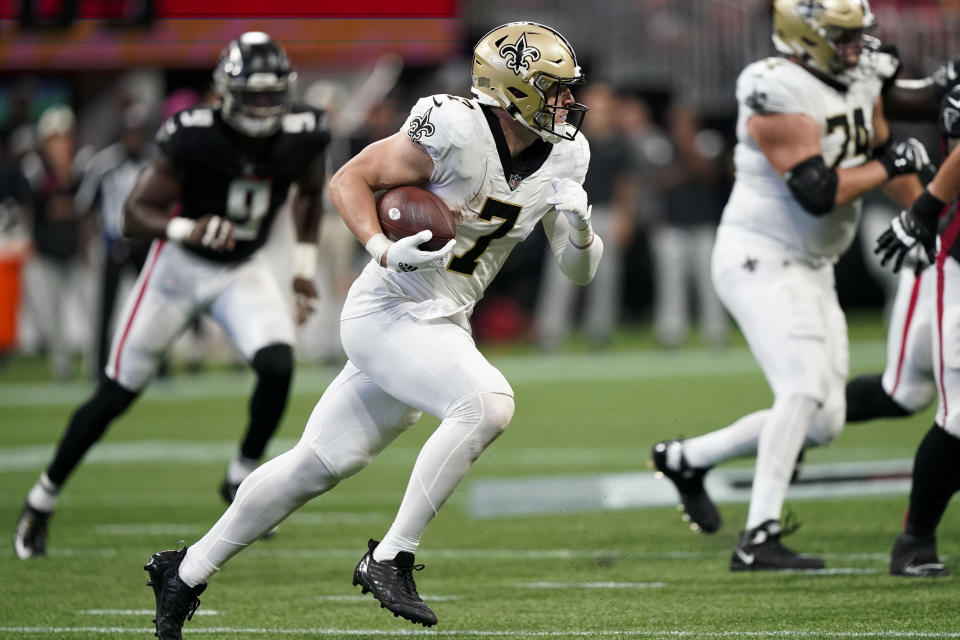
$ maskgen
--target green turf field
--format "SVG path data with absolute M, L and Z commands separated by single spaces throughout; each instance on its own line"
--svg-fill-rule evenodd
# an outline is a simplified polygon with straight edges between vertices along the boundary
M 376 638 L 418 635 L 451 638 L 960 638 L 959 581 L 892 578 L 886 574 L 887 556 L 906 508 L 906 493 L 787 501 L 804 525 L 786 544 L 825 556 L 830 571 L 820 574 L 731 574 L 726 565 L 748 506 L 742 502 L 721 505 L 726 525 L 712 537 L 691 532 L 672 507 L 582 510 L 571 508 L 543 514 L 484 518 L 471 516 L 471 495 L 484 481 L 587 478 L 596 474 L 645 472 L 648 447 L 658 439 L 702 433 L 770 403 L 765 383 L 742 344 L 720 352 L 623 348 L 598 357 L 575 350 L 547 359 L 522 349 L 494 350 L 492 357 L 516 388 L 517 408 L 513 424 L 482 458 L 427 532 L 417 557 L 427 568 L 416 575 L 421 593 L 441 620 L 430 632 L 390 615 L 349 583 L 368 538 L 381 536 L 390 524 L 418 448 L 437 421 L 426 417 L 363 472 L 303 508 L 283 524 L 276 539 L 257 543 L 234 559 L 211 582 L 196 617 L 185 626 L 185 638 Z M 48 558 L 25 562 L 16 560 L 8 544 L 0 556 L 0 639 L 151 637 L 153 599 L 142 566 L 152 552 L 197 539 L 224 510 L 215 492 L 243 425 L 249 375 L 223 372 L 176 379 L 155 387 L 119 421 L 70 482 L 52 523 Z M 0 377 L 0 532 L 9 537 L 23 496 L 41 470 L 74 405 L 86 393 L 86 385 L 54 385 L 18 373 L 14 362 Z M 851 426 L 832 447 L 808 453 L 805 464 L 909 459 L 933 418 L 930 411 L 912 419 Z M 332 370 L 302 368 L 273 454 L 291 445 Z M 880 369 L 883 361 L 882 329 L 856 330 L 851 359 L 853 374 Z M 958 571 L 960 509 L 955 504 L 940 528 L 940 554 Z

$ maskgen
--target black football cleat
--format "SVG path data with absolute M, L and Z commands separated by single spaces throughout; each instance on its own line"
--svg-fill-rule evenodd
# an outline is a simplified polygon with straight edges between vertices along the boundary
M 658 473 L 658 477 L 665 477 L 673 483 L 678 493 L 685 518 L 690 520 L 692 530 L 712 533 L 718 530 L 722 523 L 722 518 L 717 508 L 706 492 L 703 479 L 710 468 L 693 468 L 688 465 L 683 455 L 681 440 L 661 441 L 654 445 L 651 451 L 651 463 Z
M 393 560 L 378 562 L 373 559 L 373 551 L 380 542 L 372 539 L 368 543 L 368 550 L 361 559 L 353 574 L 353 586 L 360 585 L 364 594 L 370 592 L 381 603 L 381 607 L 416 624 L 421 624 L 426 627 L 437 624 L 437 616 L 422 600 L 417 591 L 412 572 L 423 570 L 424 564 L 414 564 L 414 554 L 407 552 L 399 552 Z
M 182 640 L 182 627 L 186 620 L 190 620 L 200 604 L 199 596 L 206 588 L 206 583 L 191 588 L 178 576 L 178 569 L 188 549 L 177 551 L 169 550 L 153 554 L 144 568 L 149 573 L 149 579 L 146 584 L 153 588 L 156 603 L 155 636 L 161 640 Z
M 770 519 L 750 530 L 743 532 L 731 558 L 730 569 L 734 571 L 789 570 L 803 571 L 825 569 L 825 564 L 821 558 L 809 555 L 799 554 L 785 547 L 780 540 L 783 531 L 779 521 Z
M 18 558 L 23 559 L 34 557 L 41 557 L 46 555 L 46 544 L 49 520 L 52 513 L 35 509 L 25 502 L 20 513 L 13 537 L 13 547 Z
M 924 536 L 915 535 L 904 532 L 898 536 L 892 549 L 889 570 L 890 575 L 913 577 L 945 577 L 951 575 L 950 570 L 939 560 L 936 549 L 936 540 L 934 535 Z

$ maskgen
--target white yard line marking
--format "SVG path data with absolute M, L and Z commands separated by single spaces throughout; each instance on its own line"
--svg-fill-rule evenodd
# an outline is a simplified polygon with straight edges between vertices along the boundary
M 351 524 L 364 524 L 389 522 L 392 516 L 386 513 L 368 512 L 331 512 L 322 511 L 318 512 L 296 512 L 285 520 L 284 524 L 291 523 L 305 525 L 328 525 Z
M 828 567 L 823 569 L 813 570 L 779 570 L 778 573 L 790 574 L 813 575 L 873 575 L 881 573 L 881 569 L 863 568 L 856 568 L 842 567 L 832 568 Z
M 568 589 L 572 588 L 579 589 L 625 589 L 648 588 L 658 588 L 667 586 L 667 583 L 661 582 L 577 582 L 573 583 L 555 582 L 542 582 L 517 583 L 516 586 L 521 588 L 542 589 Z
M 729 550 L 703 551 L 671 550 L 610 550 L 530 549 L 526 550 L 508 549 L 432 549 L 422 552 L 422 558 L 432 560 L 524 560 L 535 561 L 542 560 L 585 559 L 706 560 L 729 557 Z M 272 558 L 357 558 L 363 551 L 356 549 L 335 549 L 327 548 L 305 549 L 260 549 L 252 547 L 244 551 L 245 555 Z M 70 557 L 91 556 L 114 557 L 120 555 L 116 548 L 51 548 L 47 553 L 54 556 Z M 822 557 L 840 562 L 888 563 L 890 554 L 880 553 L 822 553 Z M 871 569 L 851 568 L 828 569 L 821 573 L 830 573 L 872 571 Z M 940 555 L 942 559 L 949 560 L 951 556 Z M 815 576 L 819 572 L 805 572 Z
M 142 440 L 131 442 L 105 442 L 92 449 L 84 461 L 84 465 L 112 465 L 138 463 L 169 463 L 190 465 L 207 464 L 226 465 L 236 450 L 236 441 L 197 442 L 161 440 Z M 487 466 L 502 468 L 508 473 L 519 467 L 539 468 L 548 467 L 568 468 L 573 464 L 612 468 L 634 469 L 643 464 L 636 451 L 628 447 L 586 447 L 574 448 L 552 447 L 513 447 L 488 451 Z M 43 469 L 53 455 L 54 444 L 0 448 L 0 472 Z M 876 461 L 892 455 L 911 456 L 914 450 L 865 448 L 843 449 L 843 455 L 849 460 Z M 419 449 L 396 445 L 378 460 L 380 464 L 409 467 L 410 461 L 418 455 Z M 266 455 L 272 457 L 288 450 L 297 443 L 293 438 L 272 439 Z M 131 497 L 119 494 L 97 495 L 97 504 L 116 505 L 131 504 Z M 715 474 L 753 470 L 752 466 L 715 469 L 707 478 L 708 486 Z M 195 494 L 174 493 L 177 503 L 199 504 Z M 4 496 L 0 502 L 19 506 L 23 496 Z M 325 497 L 325 504 L 337 503 L 336 493 Z M 347 508 L 356 502 L 351 498 L 350 502 L 339 504 Z M 165 505 L 165 495 L 155 498 Z M 142 504 L 142 498 L 136 497 L 134 504 Z M 71 497 L 71 504 L 83 497 Z M 791 491 L 801 489 L 795 484 Z M 893 459 L 890 464 L 901 463 Z M 807 473 L 802 467 L 801 474 Z
M 77 611 L 78 614 L 85 615 L 110 616 L 151 616 L 155 614 L 155 609 L 90 609 Z M 202 609 L 195 612 L 193 616 L 214 616 L 219 615 L 219 610 Z
M 190 627 L 189 634 L 197 635 L 244 634 L 274 636 L 306 636 L 339 638 L 357 636 L 373 636 L 396 637 L 401 636 L 434 637 L 455 636 L 510 638 L 565 638 L 574 637 L 597 638 L 791 638 L 891 638 L 905 639 L 940 638 L 960 638 L 960 633 L 951 632 L 883 631 L 837 631 L 803 630 L 755 631 L 643 630 L 547 630 L 543 631 L 451 629 L 433 630 L 391 629 L 346 629 L 324 628 L 283 629 L 273 628 Z M 0 633 L 64 635 L 73 634 L 128 635 L 153 634 L 153 628 L 95 627 L 0 627 Z
M 337 602 L 348 602 L 367 603 L 371 601 L 371 595 L 364 595 L 357 594 L 353 595 L 319 595 L 315 598 L 320 601 Z M 421 598 L 425 601 L 437 602 L 454 601 L 462 599 L 461 595 L 430 595 L 420 594 Z
M 550 356 L 532 355 L 490 358 L 513 384 L 566 382 L 588 380 L 638 380 L 658 378 L 682 378 L 713 375 L 760 374 L 760 370 L 747 347 L 732 347 L 719 352 L 707 349 L 688 348 L 675 353 L 665 353 L 654 350 L 641 350 L 624 352 L 571 354 Z M 254 379 L 253 374 L 247 370 L 239 372 L 214 372 L 193 376 L 177 376 L 164 385 L 150 385 L 145 394 L 150 401 L 173 402 L 194 398 L 247 396 Z M 49 406 L 77 404 L 87 398 L 94 388 L 90 382 L 64 383 L 0 384 L 0 406 Z M 299 366 L 294 380 L 293 393 L 318 396 L 339 371 L 327 367 Z M 851 360 L 862 366 L 882 367 L 885 344 L 881 342 L 857 342 L 850 345 Z
M 131 536 L 154 535 L 166 535 L 175 536 L 187 533 L 202 534 L 207 531 L 207 526 L 192 524 L 164 523 L 166 524 L 107 524 L 94 526 L 93 530 L 97 535 L 108 536 Z
M 118 550 L 114 548 L 83 548 L 79 549 L 63 548 L 47 548 L 47 556 L 60 557 L 116 557 L 118 554 Z
M 629 509 L 675 505 L 678 501 L 675 486 L 651 472 L 561 475 L 514 478 L 479 479 L 469 485 L 468 506 L 471 515 L 481 518 L 487 517 Z M 868 495 L 905 494 L 909 492 L 912 459 L 869 462 L 809 464 L 801 466 L 799 483 L 789 487 L 789 497 L 793 500 L 856 497 Z M 744 503 L 750 500 L 753 468 L 723 468 L 712 471 L 706 478 L 706 490 L 716 503 Z

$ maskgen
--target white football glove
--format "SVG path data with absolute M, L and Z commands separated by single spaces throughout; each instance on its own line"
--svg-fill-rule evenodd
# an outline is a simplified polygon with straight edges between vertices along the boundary
M 231 220 L 212 214 L 208 214 L 196 220 L 174 217 L 168 222 L 166 228 L 166 235 L 168 239 L 191 246 L 207 248 L 219 252 L 233 249 L 236 241 L 234 224 Z
M 551 182 L 554 193 L 546 198 L 545 202 L 552 205 L 566 217 L 568 222 L 572 228 L 581 231 L 586 230 L 590 225 L 591 207 L 588 203 L 588 198 L 587 194 L 580 184 L 568 178 L 555 178 Z
M 412 236 L 400 239 L 393 243 L 387 248 L 385 262 L 387 268 L 392 271 L 403 272 L 414 271 L 420 269 L 439 269 L 443 267 L 455 244 L 455 240 L 451 239 L 444 247 L 435 251 L 425 251 L 418 249 L 419 245 L 432 239 L 433 235 L 431 230 L 424 230 Z

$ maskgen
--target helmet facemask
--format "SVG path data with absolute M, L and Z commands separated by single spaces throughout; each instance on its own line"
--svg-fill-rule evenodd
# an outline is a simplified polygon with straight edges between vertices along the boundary
M 221 101 L 220 108 L 224 120 L 242 134 L 252 137 L 267 137 L 279 130 L 283 117 L 288 111 L 296 83 L 297 73 L 291 70 L 283 49 L 265 34 L 249 33 L 228 45 L 214 74 L 215 85 Z
M 588 107 L 580 103 L 560 104 L 564 95 L 572 94 L 572 87 L 584 84 L 585 79 L 582 74 L 575 78 L 560 79 L 541 73 L 531 80 L 531 85 L 539 92 L 544 104 L 533 116 L 534 131 L 549 142 L 558 142 L 549 138 L 554 137 L 567 140 L 573 140 L 581 128 Z M 529 126 L 525 120 L 520 121 Z
M 225 121 L 242 133 L 252 137 L 265 137 L 273 134 L 280 128 L 282 117 L 288 112 L 290 99 L 297 74 L 292 72 L 287 78 L 279 79 L 273 74 L 253 74 L 248 81 L 234 82 L 226 79 L 221 88 L 219 80 L 217 89 L 221 97 L 221 111 Z M 270 76 L 258 81 L 256 76 Z

